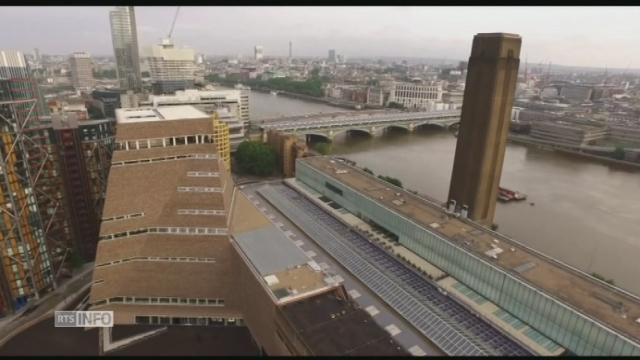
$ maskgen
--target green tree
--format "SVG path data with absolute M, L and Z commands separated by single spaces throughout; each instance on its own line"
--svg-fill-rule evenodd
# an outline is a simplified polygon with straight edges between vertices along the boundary
M 85 262 L 85 260 L 74 250 L 72 250 L 69 255 L 69 264 L 70 262 L 72 269 L 76 269 L 82 266 Z
M 390 108 L 400 109 L 404 109 L 404 106 L 402 104 L 395 102 L 389 102 L 387 106 Z
M 378 175 L 378 179 L 379 178 L 396 186 L 401 188 L 403 187 L 402 183 L 399 179 L 388 176 Z
M 619 146 L 616 146 L 612 154 L 612 157 L 619 160 L 623 160 L 625 157 L 625 150 L 623 146 L 617 145 Z
M 315 144 L 313 148 L 319 153 L 323 155 L 326 155 L 330 153 L 331 151 L 331 144 L 326 142 L 320 142 L 316 144 Z
M 269 145 L 256 141 L 244 141 L 239 146 L 236 152 L 235 158 L 240 172 L 260 176 L 269 176 L 274 172 L 277 162 L 276 152 Z
M 612 279 L 607 279 L 603 276 L 597 273 L 593 272 L 591 275 L 595 278 L 599 279 L 600 280 L 615 286 L 615 281 Z

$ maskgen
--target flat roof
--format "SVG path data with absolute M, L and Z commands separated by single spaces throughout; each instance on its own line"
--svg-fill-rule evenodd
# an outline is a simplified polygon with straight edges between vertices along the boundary
M 207 135 L 213 133 L 213 126 L 212 117 L 208 115 L 206 117 L 200 118 L 194 118 L 170 120 L 141 122 L 118 123 L 116 129 L 116 141 L 130 140 L 149 139 L 168 137 L 174 137 L 201 134 Z M 163 126 L 158 126 L 160 122 Z
M 282 306 L 281 311 L 293 327 L 297 334 L 316 356 L 354 356 L 358 355 L 381 356 L 409 356 L 408 352 L 393 339 L 390 334 L 381 328 L 366 311 L 358 307 L 353 301 L 337 296 L 337 292 L 327 292 L 315 296 Z
M 154 122 L 164 120 L 179 120 L 192 119 L 209 118 L 209 116 L 191 105 L 175 105 L 177 106 L 165 107 L 154 107 L 124 108 L 116 109 L 115 112 L 118 124 L 125 123 Z
M 314 262 L 287 237 L 282 230 L 275 227 L 249 200 L 243 192 L 236 192 L 231 217 L 230 231 L 239 254 L 247 261 L 249 266 L 254 268 L 264 288 L 272 297 L 273 303 L 285 303 L 315 292 L 323 291 L 339 285 L 327 281 L 328 275 L 318 266 L 311 266 Z
M 268 226 L 259 229 L 243 233 L 235 236 L 237 242 L 262 276 L 264 276 L 305 264 L 311 260 L 298 247 L 285 237 L 284 233 L 272 226 Z
M 558 300 L 575 308 L 585 315 L 602 323 L 636 341 L 640 338 L 640 326 L 635 320 L 640 317 L 640 298 L 623 290 L 608 285 L 503 235 L 491 231 L 469 220 L 449 216 L 440 205 L 393 186 L 341 161 L 322 156 L 317 156 L 301 160 L 326 175 L 354 189 L 387 208 L 413 221 L 432 232 L 473 253 L 478 257 L 490 262 L 511 275 L 539 289 Z M 484 253 L 490 250 L 497 246 L 504 250 L 495 261 Z M 626 318 L 616 311 L 611 304 L 620 304 L 626 312 Z M 535 263 L 533 267 L 521 272 L 514 270 L 528 263 Z M 394 203 L 399 197 L 405 201 L 400 205 Z M 433 227 L 434 222 L 438 224 L 437 228 Z

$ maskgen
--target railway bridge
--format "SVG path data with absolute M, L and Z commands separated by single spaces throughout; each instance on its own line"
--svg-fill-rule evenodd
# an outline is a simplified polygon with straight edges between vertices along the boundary
M 303 136 L 320 136 L 331 141 L 337 135 L 343 133 L 358 132 L 376 136 L 382 135 L 386 131 L 392 128 L 399 128 L 408 131 L 413 131 L 421 126 L 432 125 L 448 128 L 460 122 L 460 110 L 422 112 L 384 111 L 354 112 L 342 112 L 338 113 L 306 115 L 274 119 L 264 120 L 258 126 L 262 133 L 262 139 L 266 140 L 268 131 L 271 130 Z

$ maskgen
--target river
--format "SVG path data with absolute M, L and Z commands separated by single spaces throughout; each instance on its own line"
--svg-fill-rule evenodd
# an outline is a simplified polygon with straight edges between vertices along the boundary
M 495 221 L 499 226 L 498 231 L 542 252 L 589 273 L 595 272 L 614 280 L 616 285 L 640 295 L 640 174 L 640 170 L 626 170 L 571 155 L 558 153 L 520 144 L 508 144 L 503 169 L 501 185 L 528 194 L 528 200 L 516 203 L 497 203 Z M 342 155 L 372 169 L 375 173 L 392 176 L 401 180 L 405 186 L 440 200 L 446 200 L 453 163 L 456 139 L 450 132 L 433 129 L 411 134 L 396 134 L 375 138 L 353 138 L 339 137 L 334 142 L 331 153 Z M 322 112 L 346 111 L 340 108 L 267 94 L 251 92 L 251 119 L 255 119 Z

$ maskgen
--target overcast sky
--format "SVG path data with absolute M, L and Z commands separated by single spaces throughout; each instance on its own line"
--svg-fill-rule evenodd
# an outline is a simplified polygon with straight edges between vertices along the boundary
M 617 68 L 640 68 L 640 8 L 636 7 L 181 7 L 173 35 L 175 44 L 188 46 L 208 55 L 224 55 L 251 54 L 255 44 L 264 46 L 265 55 L 284 56 L 288 54 L 288 41 L 292 40 L 294 56 L 326 56 L 329 47 L 348 57 L 371 56 L 421 57 L 459 59 L 468 59 L 473 35 L 479 32 L 507 32 L 520 34 L 523 38 L 521 58 L 533 63 L 550 61 L 555 64 Z M 87 51 L 95 55 L 113 55 L 108 14 L 111 7 L 3 7 L 0 11 L 0 48 L 20 50 L 31 53 L 35 47 L 48 54 L 66 54 L 76 51 Z M 139 43 L 142 48 L 157 42 L 168 33 L 176 7 L 136 7 Z

